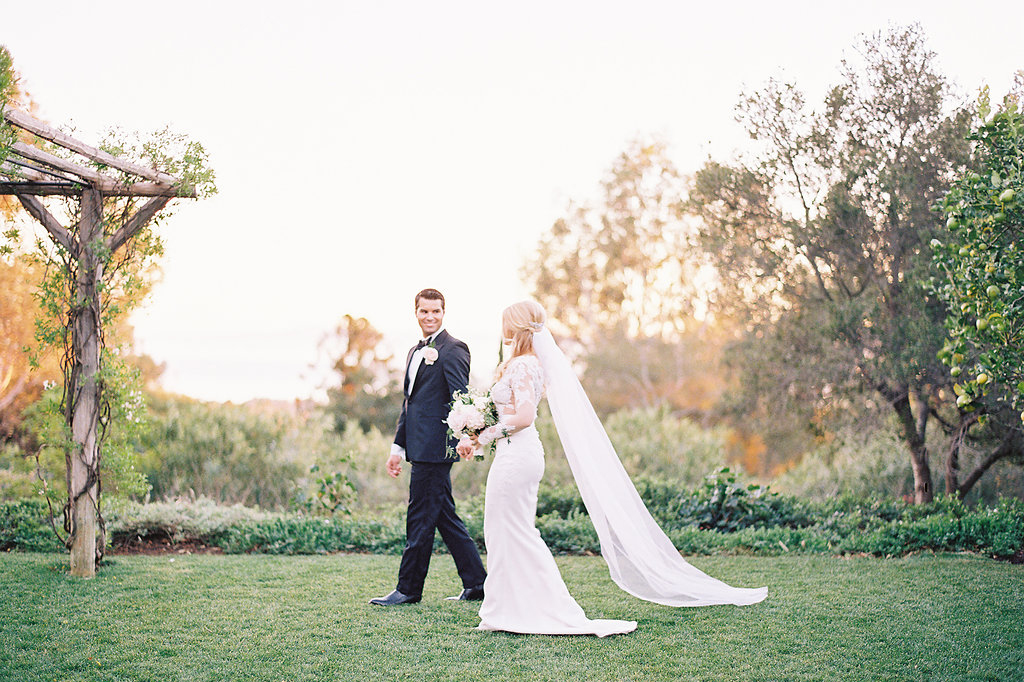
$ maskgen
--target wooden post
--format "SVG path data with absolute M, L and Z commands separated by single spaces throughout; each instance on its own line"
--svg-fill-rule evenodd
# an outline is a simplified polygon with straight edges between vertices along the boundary
M 103 262 L 96 250 L 102 247 L 102 195 L 97 189 L 86 189 L 82 194 L 77 281 L 76 286 L 78 299 L 72 320 L 72 338 L 74 362 L 71 402 L 70 406 L 73 446 L 70 460 L 69 483 L 69 497 L 71 520 L 70 573 L 78 578 L 95 576 L 97 553 L 97 506 L 99 501 L 98 472 L 98 442 L 100 342 L 100 317 L 99 284 L 102 279 Z
M 70 530 L 69 543 L 71 576 L 93 577 L 104 547 L 98 544 L 98 511 L 101 488 L 99 473 L 100 461 L 99 419 L 101 407 L 100 354 L 102 350 L 101 301 L 104 261 L 143 228 L 173 198 L 196 198 L 195 187 L 183 187 L 180 179 L 150 167 L 114 156 L 77 140 L 26 114 L 7 107 L 0 114 L 9 123 L 97 163 L 97 168 L 107 167 L 123 171 L 137 179 L 119 179 L 105 174 L 91 165 L 74 162 L 19 140 L 12 148 L 9 158 L 0 161 L 0 196 L 16 195 L 26 209 L 77 264 L 76 297 L 69 310 L 72 352 L 71 366 L 65 377 L 67 391 L 65 418 L 71 429 L 71 444 L 65 451 Z M 103 197 L 152 197 L 110 237 L 104 236 Z M 38 196 L 80 196 L 80 223 L 66 229 L 47 209 Z

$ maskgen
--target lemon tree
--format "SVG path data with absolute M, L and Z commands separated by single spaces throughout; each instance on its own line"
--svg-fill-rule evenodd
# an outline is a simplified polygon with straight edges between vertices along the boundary
M 1009 95 L 996 111 L 991 108 L 987 89 L 982 90 L 978 108 L 980 122 L 969 138 L 976 146 L 972 166 L 953 184 L 941 203 L 949 234 L 947 241 L 932 240 L 933 263 L 941 274 L 934 280 L 933 291 L 949 308 L 946 320 L 949 336 L 938 357 L 949 368 L 959 409 L 970 412 L 980 408 L 983 395 L 1011 402 L 1017 412 L 1024 409 L 1024 117 L 1020 95 Z M 1017 75 L 1018 93 L 1024 90 L 1024 70 Z

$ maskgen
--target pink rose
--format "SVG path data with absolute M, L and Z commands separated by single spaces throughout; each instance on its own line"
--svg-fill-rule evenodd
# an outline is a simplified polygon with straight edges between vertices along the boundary
M 432 365 L 438 358 L 438 352 L 436 348 L 428 346 L 429 347 L 424 348 L 423 355 L 423 360 L 426 365 Z

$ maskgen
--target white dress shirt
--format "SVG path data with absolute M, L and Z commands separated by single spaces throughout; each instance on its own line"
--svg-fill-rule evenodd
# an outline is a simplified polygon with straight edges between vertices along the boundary
M 410 361 L 408 372 L 408 379 L 409 391 L 411 392 L 420 366 L 421 366 L 425 349 L 430 345 L 443 330 L 443 327 L 436 332 L 425 338 L 426 344 L 422 347 L 415 350 Z M 398 455 L 405 459 L 405 448 L 393 442 L 390 455 Z

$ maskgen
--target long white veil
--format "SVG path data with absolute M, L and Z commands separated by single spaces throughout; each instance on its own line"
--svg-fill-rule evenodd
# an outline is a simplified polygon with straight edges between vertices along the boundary
M 735 588 L 707 575 L 686 562 L 650 514 L 628 476 L 571 365 L 547 329 L 543 328 L 533 334 L 534 350 L 545 372 L 547 397 L 555 425 L 582 498 L 599 537 L 602 553 L 609 567 L 611 577 L 622 590 L 642 599 L 671 606 L 701 606 L 717 604 L 749 605 L 765 600 L 768 588 Z

